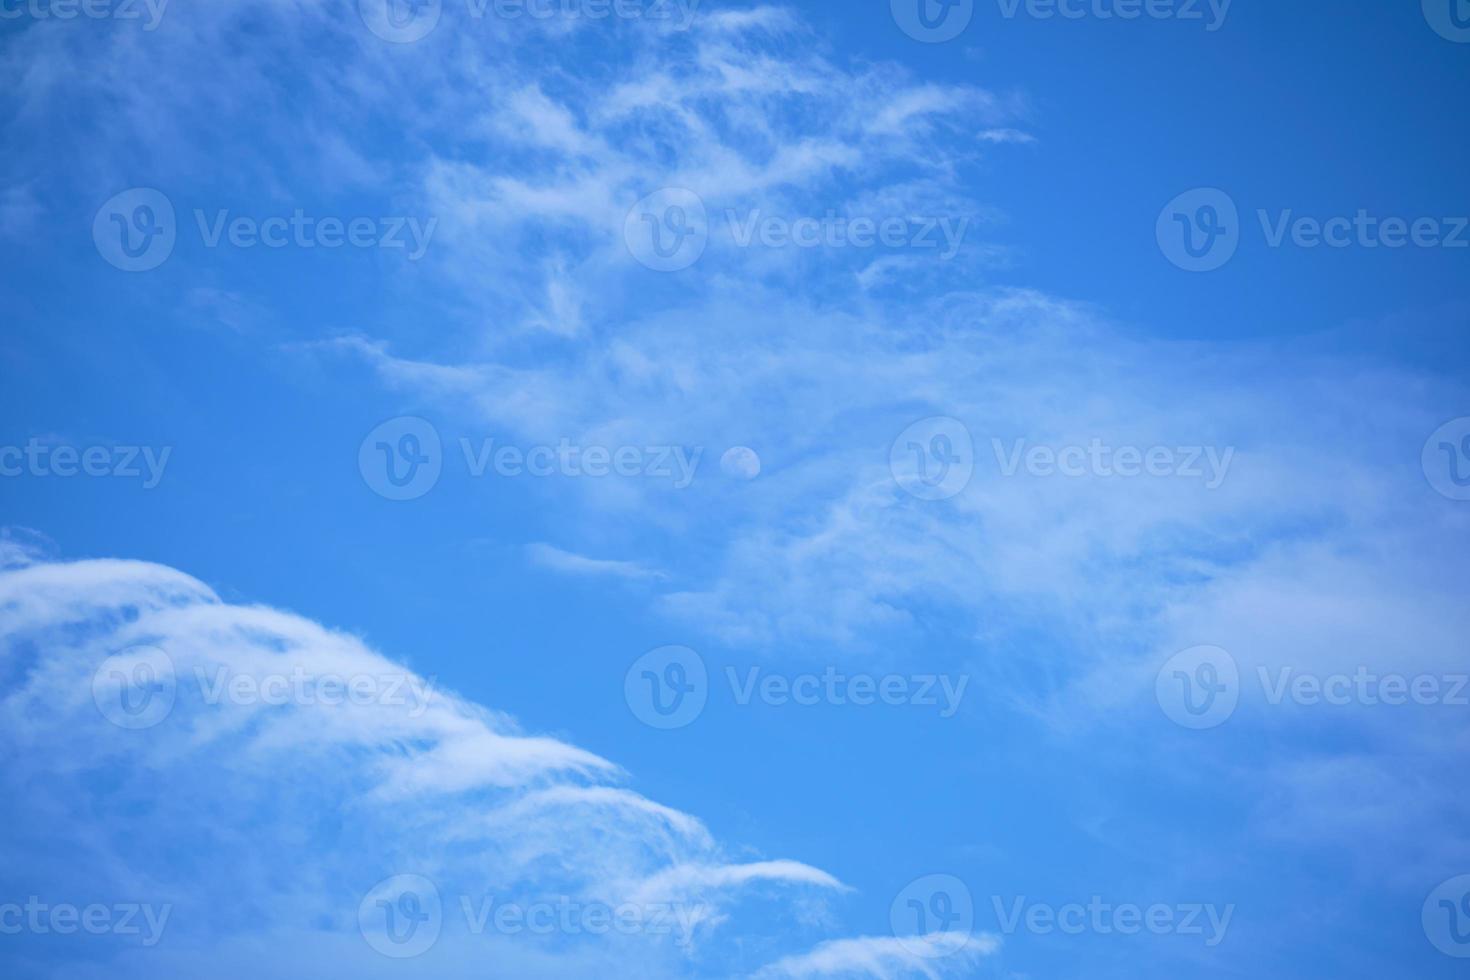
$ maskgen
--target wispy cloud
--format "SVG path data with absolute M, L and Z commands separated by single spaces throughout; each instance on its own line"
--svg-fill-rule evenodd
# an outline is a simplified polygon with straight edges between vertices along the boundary
M 527 545 L 527 554 L 533 563 L 550 570 L 577 576 L 603 576 L 633 580 L 662 579 L 666 577 L 663 573 L 647 568 L 636 562 L 589 558 L 542 543 Z
M 977 961 L 996 951 L 1000 944 L 996 936 L 957 936 L 942 933 L 929 936 L 887 937 L 863 937 L 828 941 L 805 953 L 784 958 L 763 969 L 757 976 L 769 978 L 864 977 L 885 980 L 919 977 L 935 980 L 945 977 L 966 975 Z
M 820 891 L 839 888 L 832 876 L 795 861 L 731 863 L 698 821 L 616 784 L 626 778 L 615 764 L 561 740 L 525 733 L 510 717 L 458 697 L 351 637 L 287 612 L 224 602 L 202 582 L 163 566 L 128 561 L 24 562 L 0 573 L 0 633 L 10 665 L 0 692 L 0 734 L 24 753 L 0 778 L 7 794 L 26 794 L 1 850 L 12 884 L 47 876 L 53 892 L 85 868 L 90 891 L 173 905 L 171 955 L 240 936 L 319 931 L 315 949 L 337 949 L 370 972 L 378 957 L 355 933 L 359 902 L 375 882 L 406 872 L 429 877 L 458 914 L 460 897 L 515 894 L 619 904 L 681 902 L 699 910 L 689 926 L 702 942 L 736 926 L 726 905 L 747 883 Z M 659 947 L 643 935 L 619 956 L 641 958 L 660 976 Z M 196 873 L 195 857 L 229 855 L 228 879 Z M 476 937 L 445 935 L 446 955 L 471 953 Z M 313 955 L 294 946 L 277 967 Z M 61 868 L 48 856 L 65 852 L 76 858 Z
M 1031 144 L 1037 141 L 1033 135 L 1023 131 L 1011 128 L 991 128 L 978 132 L 978 138 L 986 142 L 997 144 Z

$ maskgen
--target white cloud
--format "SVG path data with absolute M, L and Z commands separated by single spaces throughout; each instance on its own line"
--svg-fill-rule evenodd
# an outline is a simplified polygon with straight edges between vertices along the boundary
M 699 29 L 713 33 L 744 33 L 757 29 L 775 32 L 796 30 L 800 23 L 788 7 L 760 6 L 747 9 L 708 10 L 698 20 Z
M 736 888 L 755 882 L 798 882 L 823 888 L 842 890 L 844 886 L 830 875 L 817 869 L 790 861 L 766 861 L 736 865 L 728 864 L 718 865 L 685 863 L 662 870 L 642 883 L 639 898 L 646 901 L 666 900 L 671 897 L 697 895 L 716 890 Z
M 281 2 L 173 6 L 167 29 L 140 45 L 130 33 L 37 23 L 4 55 L 20 96 L 9 145 L 96 163 L 125 158 L 163 184 L 185 186 L 224 152 L 233 155 L 223 188 L 331 187 L 339 165 L 358 183 L 375 166 L 386 197 L 442 217 L 443 260 L 430 258 L 410 322 L 332 344 L 365 358 L 389 389 L 433 398 L 451 418 L 541 440 L 758 446 L 767 468 L 756 483 L 669 497 L 587 481 L 554 502 L 575 518 L 615 509 L 638 518 L 599 532 L 598 552 L 622 555 L 635 538 L 669 577 L 661 608 L 691 628 L 729 642 L 853 657 L 928 653 L 932 623 L 973 638 L 975 671 L 995 673 L 990 686 L 1065 730 L 1147 705 L 1147 669 L 1174 646 L 1225 642 L 1248 665 L 1445 663 L 1464 624 L 1453 587 L 1465 578 L 1465 519 L 1425 487 L 1416 460 L 1423 437 L 1462 404 L 1462 392 L 1430 377 L 1340 355 L 1325 343 L 1220 344 L 1145 338 L 1080 304 L 995 284 L 985 270 L 954 264 L 918 298 L 880 293 L 917 275 L 915 263 L 878 256 L 712 247 L 695 271 L 650 282 L 619 239 L 626 207 L 657 185 L 694 187 L 710 205 L 844 212 L 854 207 L 981 209 L 956 175 L 980 142 L 1024 142 L 1022 103 L 971 87 L 923 85 L 896 67 L 840 63 L 791 33 L 789 14 L 726 11 L 688 35 L 627 29 L 609 55 L 566 72 L 524 34 L 446 25 L 413 51 L 373 42 L 348 5 Z M 620 778 L 604 759 L 555 741 L 527 738 L 493 715 L 462 714 L 441 701 L 422 725 L 349 727 L 336 715 L 297 719 L 325 736 L 316 750 L 367 751 L 374 765 L 350 799 L 508 792 L 530 778 L 564 788 Z M 888 474 L 888 449 L 907 423 L 937 413 L 964 419 L 991 468 L 990 439 L 1239 447 L 1231 478 L 1215 492 L 1173 481 L 1000 479 L 990 467 L 954 500 L 937 506 L 904 497 Z M 280 631 L 295 644 L 351 649 L 330 633 L 216 604 L 200 584 L 150 565 L 95 563 L 31 568 L 6 617 L 19 630 L 142 604 L 152 621 L 245 655 L 238 630 Z M 667 865 L 643 867 L 641 851 L 609 858 L 607 880 L 639 883 L 669 867 L 727 865 L 706 854 L 684 854 L 664 815 L 598 798 L 593 808 L 606 819 L 648 821 Z M 1292 794 L 1275 805 L 1301 837 L 1383 817 L 1354 796 Z M 386 167 L 371 150 L 320 133 L 302 119 L 373 120 L 399 134 L 409 154 Z M 1421 750 L 1438 729 L 1399 725 L 1426 770 L 1464 757 L 1463 729 L 1447 724 L 1439 755 Z M 193 732 L 206 743 L 227 735 L 280 756 L 279 721 L 248 714 L 246 728 Z M 60 143 L 36 138 L 75 98 L 104 106 Z M 1389 751 L 1364 763 L 1384 788 L 1429 784 Z M 1289 786 L 1342 786 L 1359 767 L 1326 761 L 1318 772 L 1273 776 Z M 272 21 L 283 50 L 235 44 L 242 15 Z M 1435 800 L 1401 809 L 1410 832 L 1429 825 Z M 429 301 L 443 303 L 445 329 L 423 329 Z M 557 853 L 548 833 L 520 843 L 536 856 Z M 88 186 L 125 186 L 134 176 L 102 171 Z M 1190 323 L 1159 325 L 1160 336 L 1190 336 Z M 93 729 L 60 727 L 58 745 Z M 230 86 L 197 86 L 198 77 L 230 77 Z M 314 72 L 327 49 L 337 70 Z M 50 700 L 24 701 L 49 718 Z M 186 607 L 170 620 L 160 601 Z
M 978 138 L 986 142 L 1000 144 L 1014 143 L 1025 144 L 1035 143 L 1036 139 L 1033 135 L 1013 128 L 989 128 L 978 133 Z
M 528 557 L 536 564 L 544 568 L 566 574 L 582 576 L 603 576 L 635 580 L 658 579 L 666 577 L 663 573 L 647 568 L 636 562 L 589 558 L 542 543 L 527 546 Z
M 964 975 L 981 959 L 1000 948 L 998 938 L 985 934 L 971 937 L 940 933 L 929 936 L 886 937 L 864 937 L 827 941 L 806 953 L 783 958 L 762 970 L 758 976 L 771 978 L 864 977 L 885 980 L 918 977 L 935 980 L 948 976 Z
M 831 891 L 840 887 L 833 877 L 794 860 L 731 864 L 700 822 L 617 784 L 627 778 L 613 763 L 564 741 L 525 733 L 507 716 L 461 699 L 349 636 L 280 610 L 222 602 L 205 584 L 170 568 L 130 561 L 31 562 L 0 572 L 0 626 L 7 666 L 0 692 L 0 734 L 19 753 L 0 778 L 7 795 L 27 798 L 0 848 L 12 887 L 174 905 L 168 956 L 186 959 L 196 945 L 229 944 L 248 932 L 258 943 L 315 928 L 318 939 L 281 955 L 277 971 L 332 947 L 371 974 L 378 958 L 355 933 L 358 903 L 376 881 L 407 872 L 429 876 L 446 898 L 444 957 L 468 965 L 483 946 L 505 940 L 451 930 L 461 896 L 620 903 L 685 902 L 700 942 L 714 942 L 739 923 L 727 906 L 747 884 L 764 883 L 767 901 L 785 890 Z M 102 666 L 119 662 L 125 677 L 136 667 L 139 644 L 168 655 L 175 694 L 171 710 L 135 731 L 118 727 L 117 690 L 93 687 Z M 562 937 L 579 956 L 578 943 L 623 945 L 618 957 L 644 962 L 651 975 L 668 975 L 667 956 L 686 957 L 650 936 Z M 535 957 L 537 944 L 521 941 L 514 957 Z M 272 678 L 300 678 L 291 688 L 271 688 Z M 161 684 L 170 673 L 159 668 L 148 677 Z M 557 975 L 549 959 L 535 975 Z M 107 660 L 129 650 L 130 661 Z

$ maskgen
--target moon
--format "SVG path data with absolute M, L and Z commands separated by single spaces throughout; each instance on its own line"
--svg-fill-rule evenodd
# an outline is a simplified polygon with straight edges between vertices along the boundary
M 720 463 L 722 471 L 730 477 L 749 481 L 758 477 L 761 471 L 761 461 L 758 455 L 752 449 L 742 446 L 737 446 L 726 451 L 722 457 Z

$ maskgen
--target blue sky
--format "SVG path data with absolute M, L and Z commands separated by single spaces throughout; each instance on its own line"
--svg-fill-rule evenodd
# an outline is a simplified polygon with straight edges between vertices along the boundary
M 1466 557 L 1470 540 L 1466 133 L 1470 37 L 1464 4 L 1064 3 L 924 3 L 936 40 L 912 3 L 746 5 L 561 2 L 542 18 L 505 2 L 101 4 L 74 18 L 54 3 L 0 3 L 0 58 L 16 84 L 0 112 L 0 301 L 0 569 L 0 791 L 0 961 L 12 977 L 320 976 L 327 969 L 368 977 L 1455 977 L 1470 954 Z M 587 924 L 623 909 L 626 930 Z

